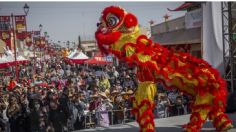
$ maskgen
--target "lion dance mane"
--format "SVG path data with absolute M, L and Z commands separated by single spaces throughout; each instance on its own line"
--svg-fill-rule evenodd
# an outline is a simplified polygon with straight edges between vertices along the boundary
M 220 76 L 217 70 L 213 68 L 205 61 L 192 56 L 190 54 L 176 51 L 169 51 L 158 43 L 154 43 L 144 35 L 140 35 L 137 18 L 132 14 L 119 7 L 111 6 L 104 9 L 101 16 L 100 21 L 97 25 L 97 30 L 95 34 L 99 49 L 105 54 L 112 53 L 119 59 L 124 61 L 129 64 L 137 67 L 137 76 L 140 83 L 139 83 L 133 102 L 133 108 L 132 113 L 135 114 L 136 119 L 140 127 L 140 131 L 147 132 L 151 132 L 155 131 L 153 111 L 154 105 L 154 97 L 156 93 L 156 82 L 162 82 L 167 89 L 176 88 L 180 91 L 192 97 L 194 102 L 192 106 L 192 110 L 189 123 L 183 126 L 185 131 L 192 132 L 199 132 L 207 118 L 210 119 L 217 131 L 227 131 L 233 127 L 232 123 L 224 112 L 225 110 L 227 94 L 226 83 Z

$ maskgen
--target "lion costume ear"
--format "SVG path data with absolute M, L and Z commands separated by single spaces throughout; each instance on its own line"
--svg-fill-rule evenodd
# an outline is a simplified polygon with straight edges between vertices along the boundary
M 124 22 L 126 27 L 129 28 L 137 25 L 138 22 L 137 19 L 133 14 L 129 13 L 125 16 Z

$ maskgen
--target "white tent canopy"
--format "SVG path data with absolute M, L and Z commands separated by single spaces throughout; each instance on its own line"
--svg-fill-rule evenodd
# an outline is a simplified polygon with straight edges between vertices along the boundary
M 17 59 L 17 61 L 27 61 L 27 59 L 22 56 L 18 56 Z
M 81 51 L 77 51 L 70 59 L 77 59 L 75 60 L 81 59 L 81 60 L 85 59 L 89 59 L 90 58 Z
M 2 58 L 6 60 L 5 64 L 6 63 L 15 61 L 14 56 L 8 55 L 9 56 L 4 55 Z
M 7 61 L 5 57 L 0 57 L 0 65 L 2 63 L 6 63 Z
M 68 58 L 72 58 L 70 57 L 74 56 L 75 53 L 77 53 L 77 50 L 72 50 L 74 51 L 70 52 L 68 56 L 66 57 Z
M 75 50 L 73 51 L 72 52 L 68 57 L 67 55 L 67 60 L 68 58 L 69 62 L 77 64 L 82 64 L 87 60 L 90 58 L 86 55 L 80 50 L 81 51 Z
M 9 50 L 5 51 L 5 54 L 1 57 L 0 58 L 0 63 L 5 63 L 14 62 L 15 60 L 14 54 Z M 29 61 L 27 59 L 20 55 L 21 56 L 17 56 L 17 61 Z

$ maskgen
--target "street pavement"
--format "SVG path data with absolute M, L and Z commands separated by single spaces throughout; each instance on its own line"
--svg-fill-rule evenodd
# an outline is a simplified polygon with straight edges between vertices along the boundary
M 155 119 L 155 123 L 156 129 L 157 132 L 182 132 L 183 130 L 181 126 L 187 123 L 189 120 L 190 115 L 181 115 L 183 116 L 168 117 L 170 118 Z M 139 131 L 138 124 L 135 122 L 131 122 L 123 125 L 114 125 L 106 128 L 102 127 L 97 127 L 93 129 L 90 129 L 80 130 L 78 131 L 85 132 L 92 132 L 96 131 L 111 132 L 137 132 Z M 215 129 L 210 121 L 207 121 L 204 125 L 201 131 L 202 132 L 215 132 Z M 236 132 L 236 113 L 229 114 L 229 116 L 233 122 L 234 128 L 228 131 L 229 132 Z

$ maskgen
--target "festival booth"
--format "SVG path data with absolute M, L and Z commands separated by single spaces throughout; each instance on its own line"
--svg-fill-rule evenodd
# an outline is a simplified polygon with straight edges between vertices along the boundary
M 66 62 L 70 64 L 82 64 L 90 58 L 81 51 L 75 50 L 71 52 L 65 59 Z
M 78 64 L 82 64 L 90 58 L 81 51 L 76 51 L 78 52 L 74 53 L 73 57 L 72 55 L 71 58 L 68 59 L 70 59 L 72 63 Z
M 76 48 L 75 50 L 71 51 L 68 55 L 68 56 L 65 57 L 67 58 L 72 58 L 77 52 Z
M 24 64 L 28 63 L 28 60 L 22 56 L 18 56 L 17 59 L 17 63 L 20 64 Z
M 113 64 L 113 60 L 112 56 L 108 55 L 109 56 L 105 56 L 100 53 L 97 53 L 94 57 L 85 62 L 87 64 L 95 64 L 102 65 Z
M 12 52 L 8 50 L 8 51 L 5 52 L 5 56 L 4 54 L 1 58 L 0 56 L 0 68 L 7 68 L 9 66 L 13 66 L 16 64 L 14 63 L 20 64 L 24 64 L 28 63 L 28 60 L 22 56 L 17 56 L 16 61 L 15 60 L 14 56 Z
M 5 57 L 0 57 L 0 68 L 5 68 L 9 66 L 9 63 L 8 65 L 7 61 Z

